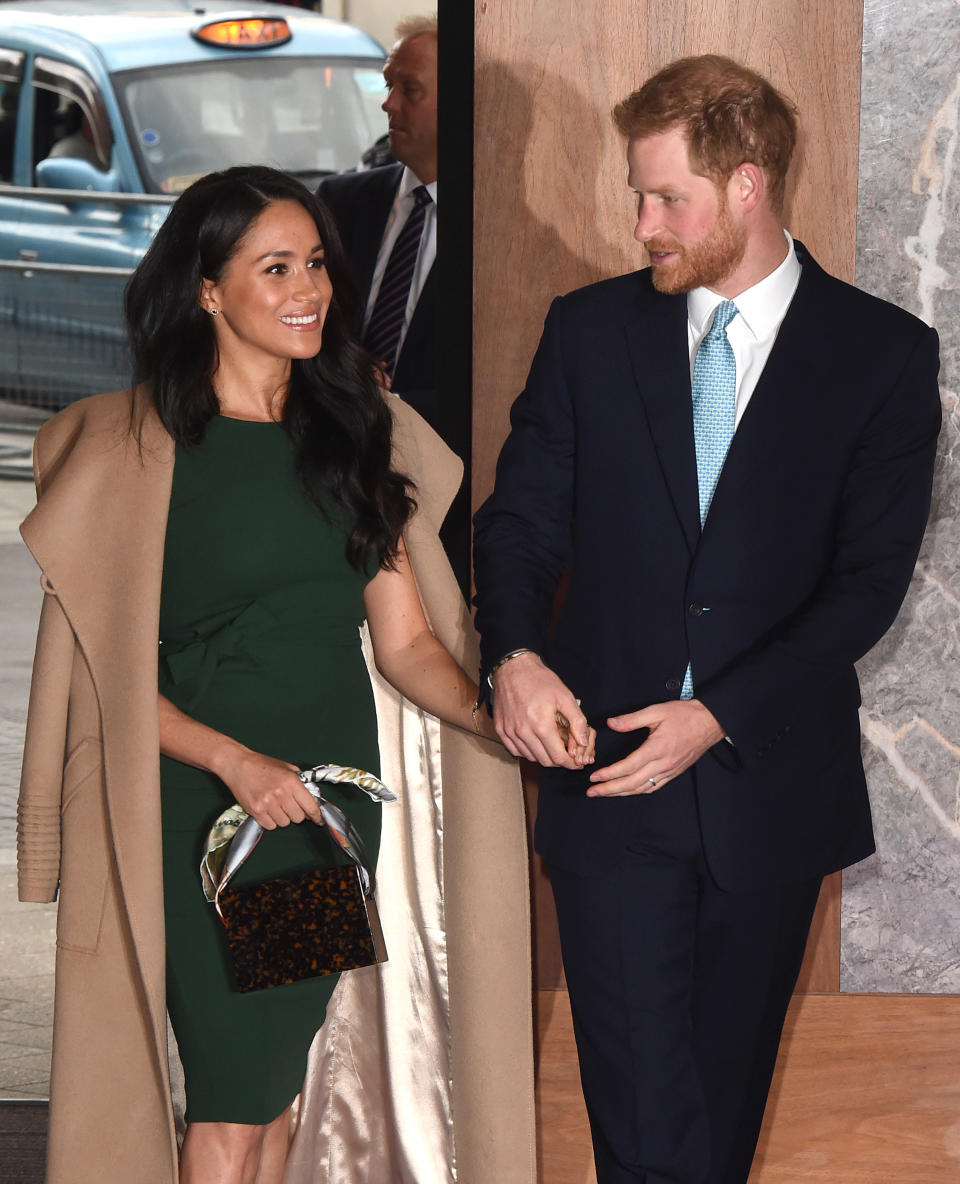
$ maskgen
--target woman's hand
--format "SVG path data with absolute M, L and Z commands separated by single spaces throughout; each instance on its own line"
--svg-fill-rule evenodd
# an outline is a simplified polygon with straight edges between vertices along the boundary
M 226 746 L 212 770 L 227 785 L 238 804 L 266 830 L 302 822 L 308 818 L 317 823 L 322 823 L 319 805 L 299 778 L 297 766 L 253 751 L 238 745 Z
M 234 739 L 187 715 L 161 694 L 158 703 L 160 750 L 164 755 L 212 773 L 225 783 L 239 805 L 266 830 L 310 819 L 322 823 L 319 805 L 299 778 L 297 766 L 251 750 Z
M 595 762 L 596 729 L 586 724 L 586 741 L 582 743 L 578 741 L 571 728 L 570 723 L 561 712 L 557 710 L 556 717 L 557 724 L 561 737 L 565 743 L 568 755 L 573 759 L 578 768 Z

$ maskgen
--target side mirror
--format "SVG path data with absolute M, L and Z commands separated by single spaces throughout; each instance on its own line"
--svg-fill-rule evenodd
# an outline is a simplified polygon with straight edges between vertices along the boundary
M 49 157 L 38 162 L 35 168 L 35 187 L 67 190 L 103 192 L 121 192 L 120 179 L 114 170 L 102 171 L 87 161 L 76 158 L 64 157 Z

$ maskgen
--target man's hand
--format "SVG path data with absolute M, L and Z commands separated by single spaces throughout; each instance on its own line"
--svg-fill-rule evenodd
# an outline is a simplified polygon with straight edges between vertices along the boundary
M 592 761 L 595 732 L 589 728 L 575 697 L 556 675 L 535 654 L 525 653 L 504 663 L 493 675 L 493 718 L 498 735 L 510 753 L 547 767 L 581 768 Z
M 626 732 L 648 727 L 650 736 L 633 752 L 618 762 L 594 771 L 590 777 L 592 785 L 587 791 L 588 796 L 623 796 L 653 792 L 688 768 L 725 735 L 724 730 L 713 715 L 698 699 L 666 701 L 635 712 L 607 719 L 608 725 L 615 731 Z

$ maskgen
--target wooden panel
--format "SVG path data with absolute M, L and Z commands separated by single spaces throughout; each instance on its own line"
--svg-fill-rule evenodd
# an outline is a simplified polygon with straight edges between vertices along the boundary
M 793 1000 L 751 1184 L 891 1184 L 892 1180 L 921 1184 L 954 1184 L 960 1177 L 960 1137 L 957 1130 L 960 1111 L 960 998 L 943 996 L 807 995 Z
M 839 991 L 840 965 L 840 939 L 841 874 L 837 873 L 825 880 L 821 890 L 808 941 L 806 954 L 796 988 L 797 992 L 824 993 Z
M 623 144 L 608 116 L 613 104 L 663 64 L 683 54 L 712 51 L 730 54 L 763 71 L 798 104 L 804 125 L 803 161 L 789 223 L 830 271 L 852 280 L 854 272 L 861 26 L 861 0 L 810 0 L 802 5 L 781 5 L 778 0 L 677 0 L 670 4 L 631 0 L 480 0 L 476 8 L 475 211 L 475 497 L 482 500 L 491 486 L 495 457 L 506 431 L 506 410 L 521 386 L 549 302 L 557 293 L 642 265 L 642 255 L 632 238 L 634 205 L 627 187 Z
M 940 996 L 804 995 L 793 1000 L 750 1184 L 953 1184 L 960 1176 L 960 1139 L 957 1116 L 960 1112 L 960 998 Z M 594 1184 L 588 1126 L 582 1101 L 566 992 L 541 991 L 537 992 L 539 1059 L 537 1106 L 540 1131 L 540 1179 L 543 1184 Z
M 848 280 L 854 273 L 862 0 L 806 0 L 801 6 L 772 0 L 675 0 L 667 4 L 633 0 L 478 0 L 476 7 L 474 270 L 473 492 L 475 506 L 491 490 L 496 457 L 506 432 L 509 405 L 521 389 L 551 298 L 572 288 L 643 265 L 643 254 L 632 239 L 634 203 L 627 187 L 624 147 L 608 116 L 612 105 L 666 62 L 687 53 L 722 52 L 743 60 L 768 75 L 799 107 L 803 124 L 802 163 L 788 213 L 788 224 L 828 269 Z M 812 951 L 804 982 L 822 989 L 837 989 L 839 893 L 834 886 L 822 904 L 817 927 L 827 945 Z M 538 934 L 538 966 L 547 976 L 539 985 L 554 985 L 560 980 L 553 931 Z M 549 927 L 552 904 L 542 898 L 543 876 L 534 871 L 535 914 Z
M 566 990 L 537 990 L 535 994 L 537 1048 L 536 1052 L 538 1172 L 538 1184 L 596 1184 L 587 1116 L 580 1087 L 579 1073 L 568 998 Z

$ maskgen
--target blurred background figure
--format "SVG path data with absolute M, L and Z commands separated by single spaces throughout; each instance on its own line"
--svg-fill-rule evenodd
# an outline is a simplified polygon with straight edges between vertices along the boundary
M 70 158 L 84 160 L 97 167 L 101 167 L 90 122 L 78 105 L 71 102 L 66 134 L 55 142 L 49 153 L 50 158 Z
M 437 278 L 436 271 L 438 186 L 437 177 L 437 17 L 410 16 L 397 24 L 397 38 L 383 70 L 388 92 L 382 107 L 389 119 L 389 150 L 395 162 L 364 171 L 325 178 L 316 191 L 332 210 L 361 300 L 363 342 L 380 363 L 394 391 L 419 412 L 455 452 L 464 452 L 456 394 L 437 389 Z M 440 535 L 462 589 L 469 594 L 469 549 L 462 490 Z
M 412 17 L 398 23 L 397 39 L 383 71 L 389 92 L 382 106 L 389 118 L 389 148 L 397 163 L 363 172 L 325 178 L 317 191 L 333 213 L 363 305 L 361 326 L 365 343 L 384 368 L 394 390 L 415 407 L 443 436 L 442 417 L 436 405 L 436 299 L 434 265 L 436 254 L 437 185 L 437 22 L 435 17 Z

